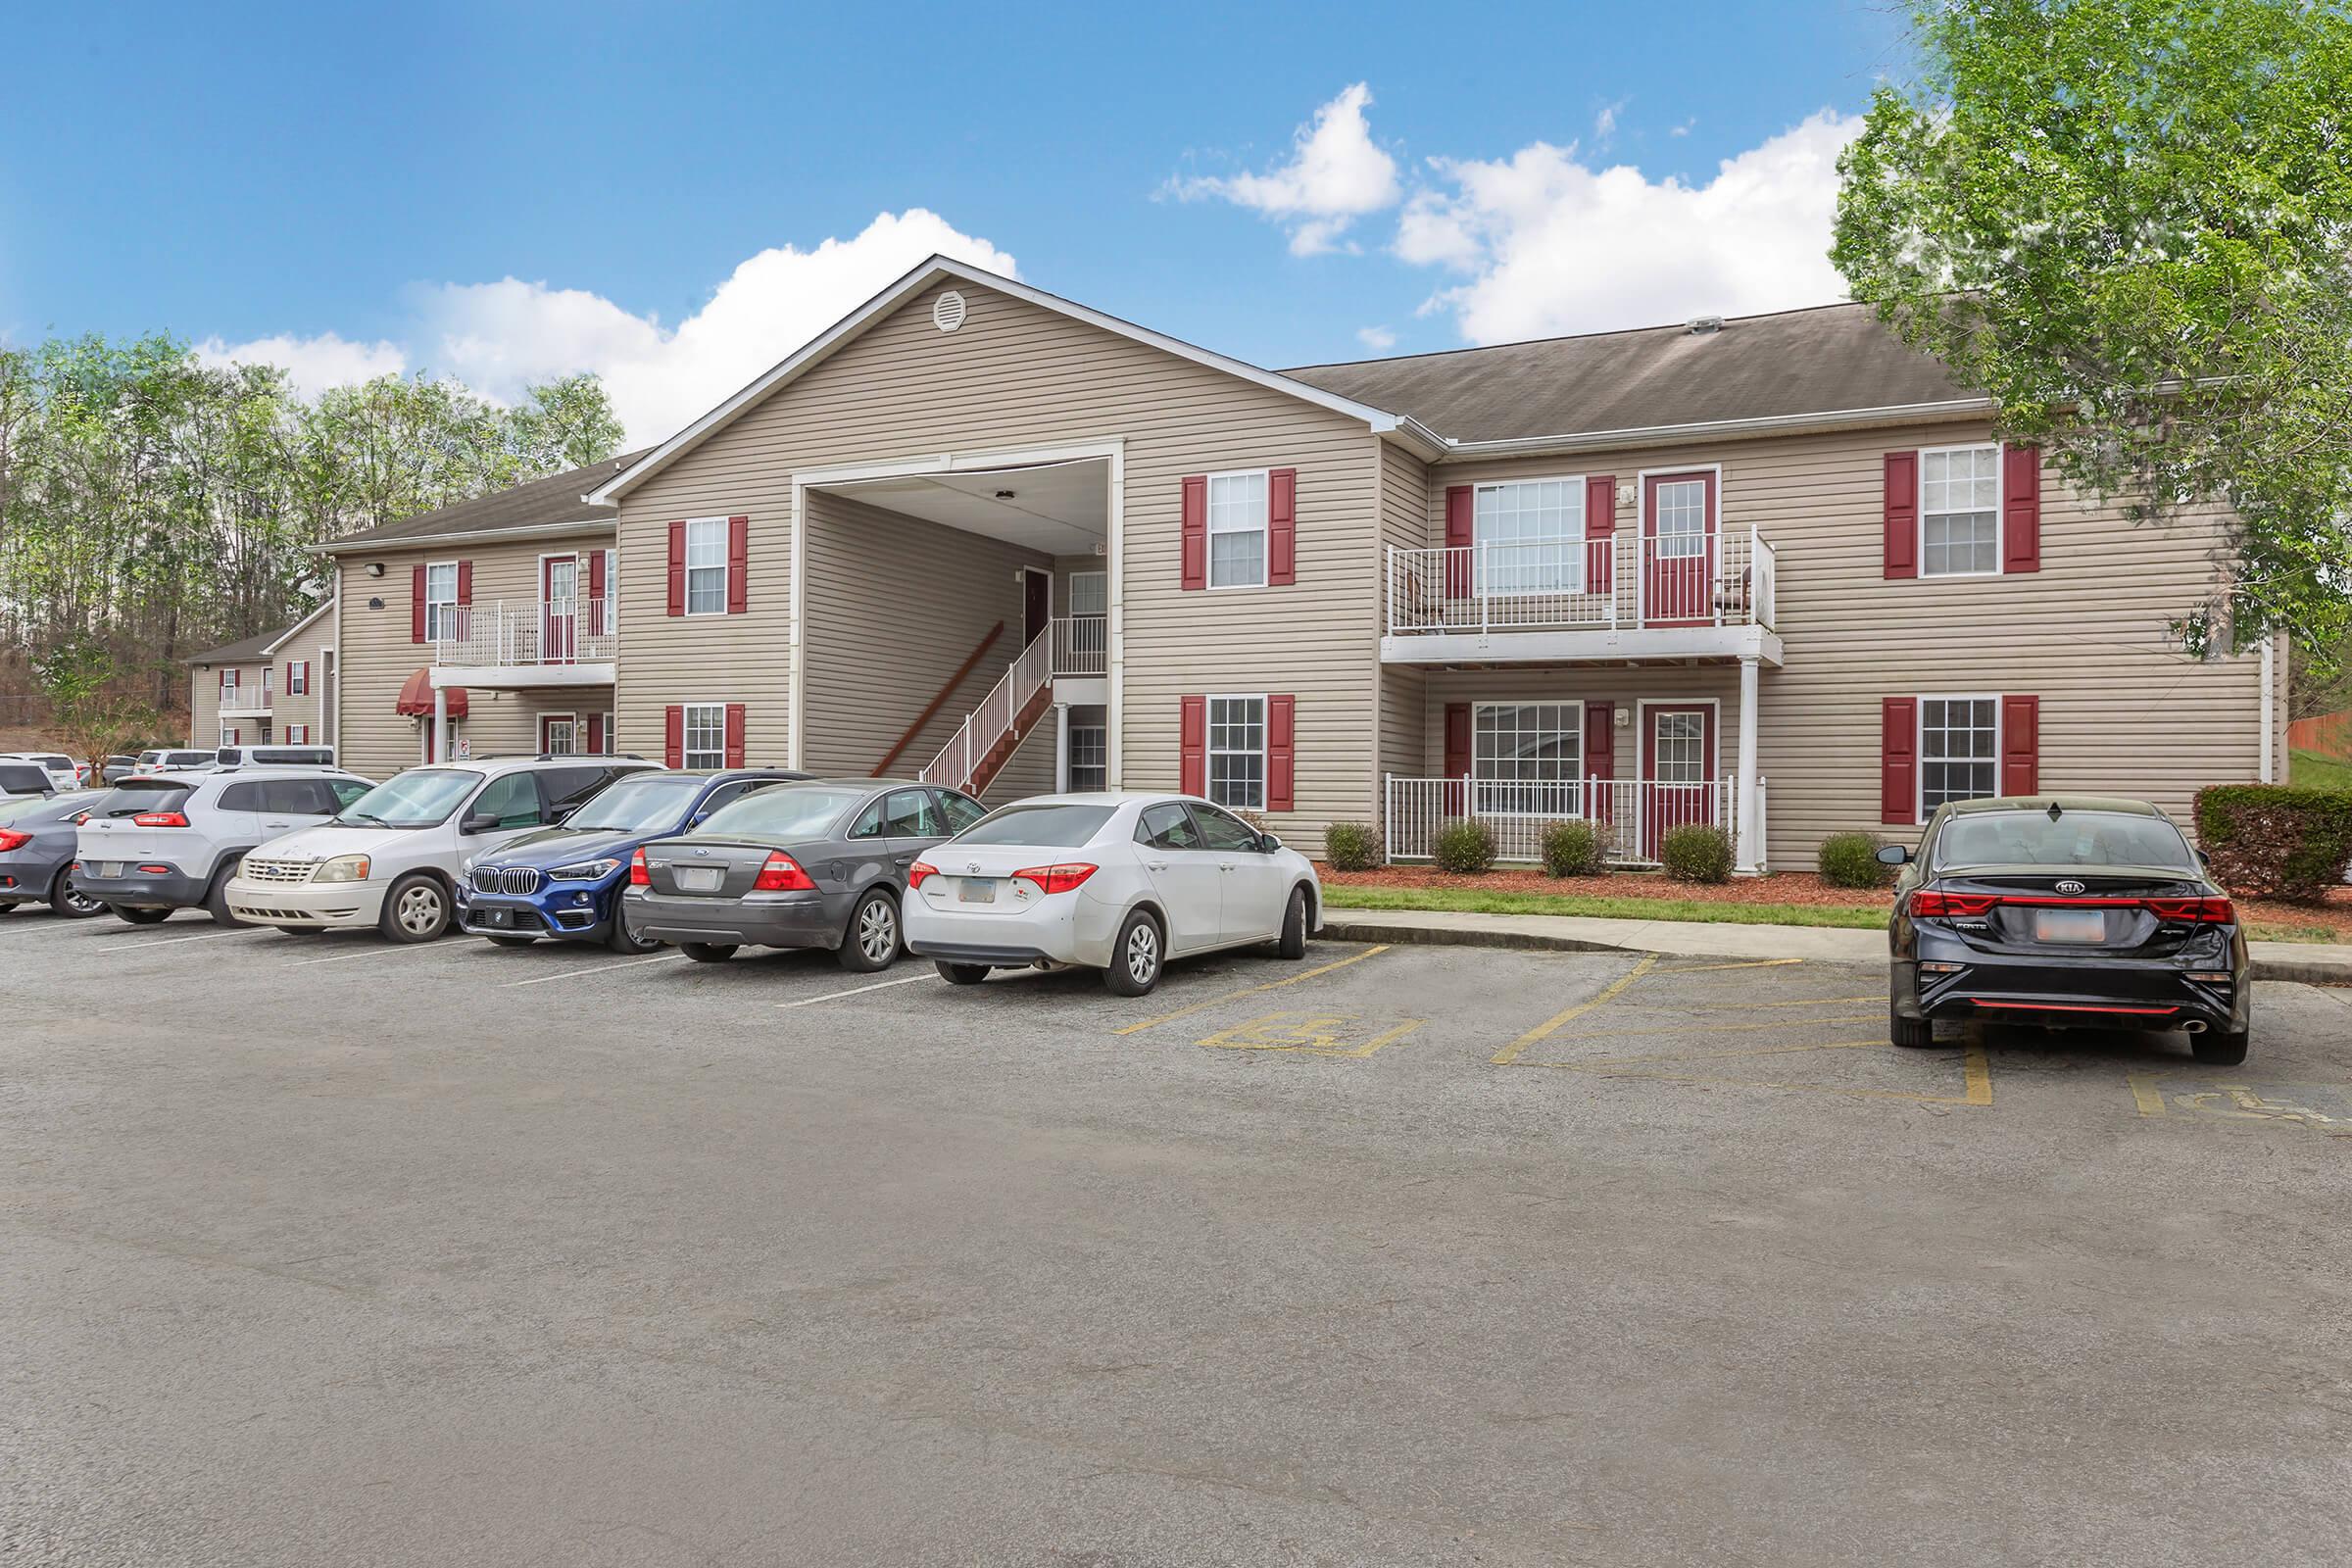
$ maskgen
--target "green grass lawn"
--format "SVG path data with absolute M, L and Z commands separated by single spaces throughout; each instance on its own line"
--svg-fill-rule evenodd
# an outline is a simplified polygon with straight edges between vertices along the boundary
M 2296 787 L 2346 790 L 2352 790 L 2352 762 L 2307 751 L 2297 750 L 2290 753 L 2290 783 Z
M 1884 929 L 1887 914 L 1881 908 L 1709 902 L 1659 898 L 1580 896 L 1331 885 L 1324 892 L 1326 906 L 1396 910 L 1435 910 L 1497 914 L 1529 914 L 1745 924 L 1792 925 L 1859 929 Z

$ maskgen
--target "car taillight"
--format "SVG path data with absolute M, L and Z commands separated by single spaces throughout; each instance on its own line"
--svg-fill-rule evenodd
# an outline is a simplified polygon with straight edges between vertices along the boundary
M 2161 920 L 2194 923 L 2228 924 L 2235 921 L 2232 902 L 2227 897 L 2152 898 L 2145 901 L 2146 906 Z
M 86 809 L 76 813 L 72 820 L 76 827 L 86 825 L 89 820 L 89 813 Z
M 910 865 L 907 874 L 907 884 L 910 889 L 919 889 L 925 880 L 938 873 L 938 868 L 927 862 L 917 860 Z
M 629 885 L 640 887 L 651 887 L 651 880 L 647 860 L 643 849 L 638 849 L 633 855 L 629 865 L 628 878 Z
M 1020 869 L 1012 874 L 1015 879 L 1029 880 L 1047 895 L 1074 891 L 1099 869 L 1095 863 L 1067 862 Z
M 18 831 L 0 829 L 0 853 L 8 853 L 22 848 L 31 842 L 31 835 Z
M 1998 901 L 1996 895 L 1958 894 L 1924 889 L 1911 895 L 1909 911 L 1913 917 L 1977 918 L 1985 915 Z
M 800 891 L 814 890 L 813 882 L 793 858 L 779 851 L 770 853 L 754 883 L 754 891 Z
M 179 811 L 153 811 L 134 814 L 132 820 L 134 825 L 145 827 L 172 827 L 183 828 L 189 826 L 188 819 Z

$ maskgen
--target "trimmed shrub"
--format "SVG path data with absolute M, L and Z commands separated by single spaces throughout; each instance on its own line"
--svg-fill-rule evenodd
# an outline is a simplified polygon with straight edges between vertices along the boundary
M 1720 827 L 1689 822 L 1666 831 L 1659 840 L 1659 858 L 1670 876 L 1683 881 L 1717 884 L 1729 881 L 1734 862 L 1734 847 L 1730 835 Z
M 1546 872 L 1555 877 L 1598 874 L 1605 869 L 1599 835 L 1591 822 L 1582 820 L 1563 820 L 1544 828 L 1541 842 L 1542 858 Z
M 1433 846 L 1433 858 L 1439 870 L 1456 874 L 1480 874 L 1492 869 L 1497 849 L 1493 831 L 1484 823 L 1473 819 L 1458 819 L 1446 823 L 1437 833 Z
M 1846 831 L 1832 834 L 1823 840 L 1816 855 L 1819 875 L 1833 886 L 1851 889 L 1881 888 L 1889 881 L 1892 868 L 1878 861 L 1876 858 L 1886 841 L 1874 832 Z
M 1325 861 L 1332 869 L 1342 871 L 1361 871 L 1377 868 L 1383 861 L 1383 845 L 1372 825 L 1359 822 L 1344 821 L 1330 824 L 1324 834 Z
M 2352 863 L 2352 792 L 2274 785 L 2248 784 L 2208 787 L 2195 796 L 2195 814 L 2200 842 L 2218 881 L 2232 894 L 2317 903 L 2344 882 L 2347 865 Z

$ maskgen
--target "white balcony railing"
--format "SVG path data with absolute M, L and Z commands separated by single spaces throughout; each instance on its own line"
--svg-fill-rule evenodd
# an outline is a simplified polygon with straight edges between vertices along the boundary
M 1509 781 L 1467 778 L 1414 778 L 1390 775 L 1386 781 L 1383 815 L 1389 859 L 1429 859 L 1438 831 L 1449 821 L 1469 817 L 1486 823 L 1495 836 L 1499 860 L 1532 862 L 1540 859 L 1544 829 L 1562 820 L 1589 820 L 1600 830 L 1603 858 L 1613 864 L 1655 864 L 1659 839 L 1672 827 L 1694 823 L 1717 826 L 1736 836 L 1737 782 L 1728 778 L 1683 783 L 1648 780 L 1592 778 L 1558 781 Z
M 1591 628 L 1754 625 L 1776 626 L 1777 552 L 1755 529 L 1712 535 L 1568 537 L 1436 549 L 1389 549 L 1386 624 L 1391 634 L 1476 633 Z
M 969 712 L 950 742 L 920 773 L 921 780 L 977 793 L 988 781 L 976 777 L 992 751 L 1012 732 L 1022 713 L 1052 678 L 1054 639 L 1050 630 L 1035 637 L 976 708 Z
M 272 710 L 273 691 L 268 686 L 240 684 L 220 687 L 219 710 L 221 713 L 239 713 L 268 712 Z
M 474 666 L 552 665 L 612 662 L 618 654 L 612 604 L 603 599 L 582 599 L 555 601 L 493 602 L 448 608 L 448 635 L 434 642 L 436 663 Z
M 1107 617 L 1100 615 L 1057 617 L 1053 620 L 1052 673 L 1056 676 L 1099 676 L 1107 674 Z

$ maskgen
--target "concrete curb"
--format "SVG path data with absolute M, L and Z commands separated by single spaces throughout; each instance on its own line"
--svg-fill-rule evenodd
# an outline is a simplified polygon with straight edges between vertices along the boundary
M 1344 910 L 1326 914 L 1319 935 L 1329 939 L 1353 942 L 1456 946 L 1532 951 L 1605 952 L 1644 952 L 1649 950 L 1606 941 L 1494 927 L 1486 929 L 1377 924 L 1348 921 Z

